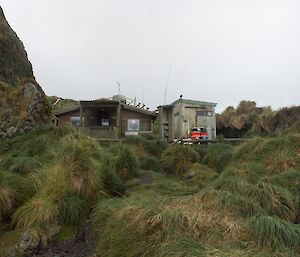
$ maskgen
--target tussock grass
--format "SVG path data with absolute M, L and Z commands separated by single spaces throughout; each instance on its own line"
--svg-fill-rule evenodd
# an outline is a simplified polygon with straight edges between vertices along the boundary
M 250 229 L 254 240 L 259 246 L 268 247 L 286 247 L 291 249 L 300 250 L 300 225 L 292 224 L 274 217 L 268 216 L 258 216 L 253 218 L 250 224 Z
M 95 140 L 78 134 L 69 128 L 63 128 L 59 129 L 46 127 L 37 130 L 26 135 L 19 136 L 7 141 L 5 147 L 9 151 L 0 157 L 2 166 L 8 169 L 3 178 L 3 185 L 0 189 L 1 209 L 3 206 L 3 214 L 10 214 L 16 209 L 13 215 L 13 224 L 17 227 L 27 228 L 43 226 L 44 223 L 61 222 L 65 224 L 80 225 L 87 215 L 89 208 L 93 205 L 95 201 L 106 195 L 124 193 L 125 189 L 123 184 L 117 176 L 115 172 L 115 166 L 113 158 L 103 150 Z M 18 158 L 23 159 L 25 164 L 27 159 L 35 159 L 42 163 L 38 166 L 25 172 L 23 167 L 21 172 L 14 167 L 18 165 Z M 20 148 L 16 150 L 12 148 L 12 144 Z M 32 149 L 37 142 L 37 149 Z M 41 154 L 36 154 L 38 150 Z M 31 212 L 35 213 L 33 216 Z
M 203 159 L 203 163 L 214 169 L 218 172 L 220 173 L 226 166 L 231 160 L 231 158 L 233 150 L 233 146 L 229 144 L 223 143 L 219 143 L 217 144 L 213 144 L 208 146 L 207 151 Z
M 140 168 L 144 170 L 150 170 L 154 171 L 161 172 L 162 170 L 161 164 L 159 159 L 155 157 L 149 156 L 151 157 L 144 157 L 140 158 L 139 162 L 140 164 Z
M 162 153 L 167 147 L 167 144 L 168 143 L 157 140 L 146 141 L 143 145 L 144 149 L 148 155 L 158 157 L 156 158 L 160 158 Z
M 161 257 L 169 256 L 170 257 L 195 257 L 195 256 L 199 257 L 206 256 L 205 251 L 205 247 L 203 247 L 199 241 L 183 237 L 176 236 L 172 239 L 168 240 L 168 242 L 163 244 L 162 245 L 157 251 L 156 256 Z
M 99 145 L 93 140 L 83 136 L 75 134 L 76 135 L 69 135 L 63 138 L 61 144 L 61 151 L 58 158 L 54 161 L 59 165 L 66 165 L 66 177 L 70 188 L 78 194 L 84 196 L 88 198 L 93 198 L 97 197 L 97 192 L 101 190 L 103 191 L 103 186 L 100 179 L 101 160 L 103 156 L 103 152 Z
M 75 195 L 71 195 L 65 199 L 64 205 L 62 211 L 62 215 L 61 213 L 62 220 L 65 225 L 80 225 L 84 222 L 85 216 L 86 218 L 87 206 L 88 206 L 86 201 L 87 200 L 82 197 Z
M 254 183 L 255 184 L 262 180 L 268 173 L 261 163 L 255 162 L 245 162 L 247 163 L 231 162 L 225 169 L 222 173 L 220 177 L 223 178 L 239 178 L 244 180 L 250 183 Z
M 179 176 L 183 175 L 191 166 L 191 165 L 199 159 L 198 153 L 188 146 L 176 144 L 176 145 L 168 147 L 162 154 L 161 163 L 162 161 L 162 167 L 165 172 L 172 175 Z
M 268 138 L 256 137 L 241 145 L 236 148 L 233 154 L 233 159 L 237 160 L 248 161 L 246 162 L 252 161 L 261 162 L 265 167 L 268 170 L 275 173 L 288 171 L 288 170 L 300 166 L 300 157 L 298 154 L 300 150 L 300 133 L 290 133 L 288 134 L 282 134 L 276 137 Z
M 210 184 L 210 182 L 211 182 L 217 178 L 218 174 L 212 169 L 205 165 L 198 163 L 197 163 L 192 164 L 192 165 L 184 176 L 184 182 L 188 184 L 189 185 L 197 185 L 201 188 L 204 188 Z
M 296 170 L 292 170 L 281 173 L 275 175 L 271 178 L 271 182 L 279 186 L 286 188 L 288 188 L 290 192 L 291 192 L 296 196 L 300 196 L 300 169 Z
M 127 145 L 121 144 L 117 144 L 110 147 L 109 150 L 113 155 L 115 158 L 115 163 L 117 175 L 124 181 L 125 181 L 132 178 L 137 176 L 139 174 L 138 171 L 138 167 L 139 165 L 138 160 L 131 147 Z
M 286 190 L 282 188 L 272 185 L 268 183 L 261 182 L 256 185 L 245 181 L 238 178 L 220 178 L 214 183 L 213 188 L 230 192 L 237 195 L 251 199 L 251 201 L 255 202 L 270 215 L 274 215 L 287 221 L 294 222 L 296 218 L 297 211 L 296 204 L 292 195 Z
M 16 211 L 12 216 L 13 220 L 13 224 L 18 228 L 42 227 L 57 220 L 59 216 L 59 206 L 50 196 L 42 195 L 37 195 L 31 199 L 19 208 Z
M 24 194 L 22 179 L 18 174 L 12 174 L 14 173 L 0 171 L 0 218 L 11 213 L 14 209 L 16 206 L 18 202 L 20 202 L 25 199 L 26 196 Z

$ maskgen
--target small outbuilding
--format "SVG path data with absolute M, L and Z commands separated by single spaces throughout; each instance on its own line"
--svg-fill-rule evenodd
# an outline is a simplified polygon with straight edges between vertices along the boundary
M 158 107 L 159 113 L 157 121 L 159 126 L 162 141 L 172 142 L 176 139 L 190 138 L 191 129 L 195 127 L 202 127 L 207 129 L 208 135 L 208 140 L 214 140 L 216 137 L 216 118 L 215 111 L 216 103 L 185 99 L 181 97 L 179 99 L 168 105 L 162 105 Z
M 153 131 L 153 127 L 154 121 L 157 116 L 155 112 L 151 112 L 143 106 L 145 105 L 137 104 L 122 97 L 115 96 L 112 98 L 104 98 L 96 100 L 84 101 L 80 101 L 80 105 L 70 108 L 54 112 L 54 114 L 58 121 L 58 125 L 72 125 L 77 128 L 78 131 L 87 135 L 98 138 L 117 139 L 129 135 L 138 135 L 144 133 L 148 133 Z

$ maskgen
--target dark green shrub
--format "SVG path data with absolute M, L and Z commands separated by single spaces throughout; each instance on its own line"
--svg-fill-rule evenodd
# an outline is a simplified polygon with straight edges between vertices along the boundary
M 169 174 L 176 175 L 182 175 L 188 170 L 191 165 L 199 159 L 199 156 L 197 152 L 193 150 L 190 146 L 178 144 L 169 147 L 162 153 L 161 164 L 162 162 L 162 167 L 165 172 Z
M 160 162 L 158 158 L 154 157 L 144 157 L 142 158 L 141 158 L 139 162 L 140 162 L 140 168 L 146 170 L 150 170 L 159 172 L 162 171 L 161 163 Z
M 148 141 L 144 142 L 143 147 L 144 145 L 144 150 L 149 154 L 157 157 L 160 158 L 162 153 L 166 148 L 168 143 L 160 141 L 156 140 L 158 141 Z

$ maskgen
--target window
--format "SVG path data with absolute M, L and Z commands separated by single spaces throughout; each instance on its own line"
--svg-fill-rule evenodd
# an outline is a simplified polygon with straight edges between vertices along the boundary
M 80 116 L 72 116 L 70 117 L 71 123 L 74 127 L 75 126 L 80 126 Z
M 110 124 L 109 123 L 109 119 L 105 118 L 103 119 L 101 119 L 101 126 L 109 126 Z
M 138 119 L 128 119 L 127 125 L 128 125 L 127 127 L 128 131 L 139 131 L 140 129 L 140 120 Z
M 213 116 L 213 112 L 211 111 L 198 111 L 196 112 L 197 116 L 207 116 L 212 117 Z

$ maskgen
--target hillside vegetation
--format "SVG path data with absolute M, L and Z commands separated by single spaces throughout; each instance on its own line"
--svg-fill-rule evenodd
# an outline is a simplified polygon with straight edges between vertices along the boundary
M 288 129 L 292 130 L 296 130 L 300 128 L 300 106 L 287 107 L 274 111 L 269 107 L 257 107 L 255 102 L 249 101 L 241 101 L 237 107 L 237 108 L 230 106 L 224 111 L 219 115 L 217 115 L 217 133 L 226 137 L 242 137 L 252 135 L 265 135 L 276 132 Z
M 0 96 L 0 138 L 5 138 L 10 137 L 27 132 L 41 125 L 49 122 L 51 114 L 51 111 L 49 103 L 42 89 L 35 80 L 33 73 L 31 64 L 28 59 L 23 44 L 16 34 L 9 25 L 0 6 Z
M 11 28 L 5 18 L 5 17 L 2 9 L 0 5 L 0 57 L 0 82 L 4 82 L 12 86 L 17 86 L 23 79 L 28 78 L 33 78 L 33 75 L 31 63 L 28 60 L 27 54 L 22 43 L 16 34 Z
M 95 140 L 79 134 L 68 128 L 57 128 L 45 127 L 24 135 L 2 141 L 0 147 L 0 236 L 3 242 L 0 246 L 0 256 L 6 256 L 17 239 L 11 240 L 13 234 L 18 239 L 22 233 L 30 231 L 45 244 L 57 234 L 69 227 L 79 230 L 91 221 L 97 236 L 97 252 L 100 257 L 127 256 L 175 256 L 300 256 L 300 217 L 299 206 L 300 184 L 300 133 L 286 133 L 272 137 L 256 137 L 237 146 L 222 143 L 210 145 L 199 145 L 189 146 L 179 145 L 167 146 L 153 137 L 130 137 L 118 143 L 100 145 Z

